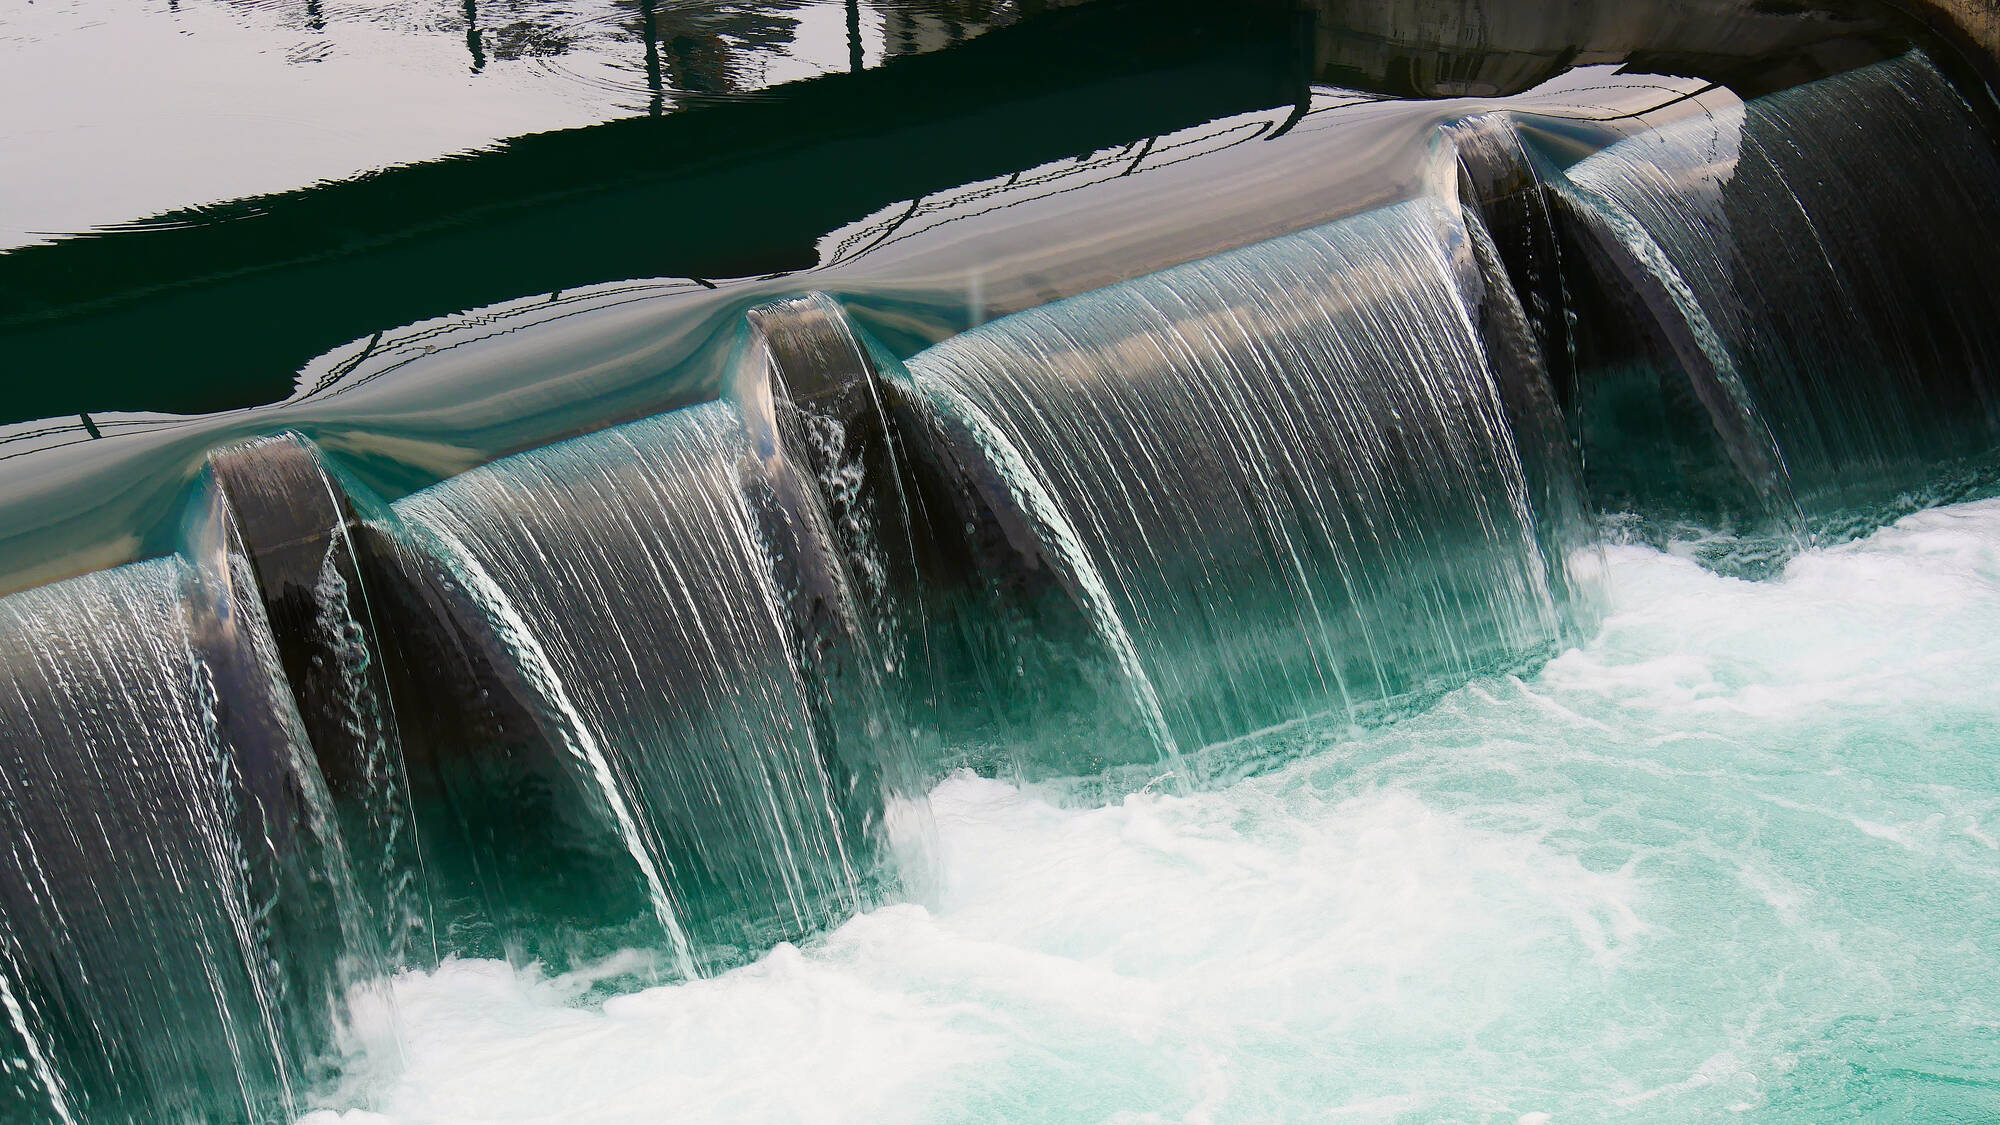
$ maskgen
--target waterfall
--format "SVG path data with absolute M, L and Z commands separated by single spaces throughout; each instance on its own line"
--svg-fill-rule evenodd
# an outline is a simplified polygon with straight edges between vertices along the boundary
M 1558 195 L 1587 279 L 1578 288 L 1634 292 L 1641 300 L 1603 296 L 1582 323 L 1595 331 L 1581 411 L 1598 490 L 1609 502 L 1787 534 L 1849 535 L 1918 506 L 1954 498 L 1993 479 L 1986 459 L 2000 430 L 2000 327 L 1991 315 L 1991 295 L 2000 289 L 2000 265 L 1984 250 L 2000 238 L 2000 162 L 1969 105 L 1921 53 L 1912 54 L 1637 135 L 1577 163 L 1558 184 Z
M 276 649 L 350 852 L 363 860 L 354 871 L 390 961 L 398 965 L 437 960 L 439 953 L 400 728 L 376 639 L 379 634 L 357 543 L 351 490 L 337 482 L 314 446 L 295 434 L 283 434 L 220 450 L 210 457 L 216 503 L 226 505 L 241 558 L 248 563 L 272 620 Z
M 444 561 L 511 651 L 577 767 L 571 781 L 591 790 L 615 825 L 685 973 L 810 930 L 850 910 L 868 895 L 887 773 L 906 774 L 867 676 L 849 674 L 825 649 L 852 634 L 851 593 L 818 513 L 781 457 L 754 457 L 743 415 L 731 404 L 718 403 L 628 425 L 475 470 L 397 505 L 411 538 Z
M 1390 715 L 1475 674 L 1520 666 L 1553 652 L 1573 611 L 1568 590 L 1551 582 L 1514 432 L 1460 284 L 1473 255 L 1459 215 L 1427 197 L 1006 318 L 948 341 L 909 361 L 908 391 L 932 417 L 932 439 L 1005 489 L 1001 500 L 1033 534 L 1019 564 L 1051 568 L 1091 622 L 1156 750 L 1194 749 L 1330 711 L 1358 724 Z
M 300 433 L 255 437 L 211 452 L 181 553 L 0 598 L 0 1117 L 38 1121 L 265 1121 L 302 1113 L 361 1018 L 350 1002 L 397 970 L 485 956 L 562 972 L 635 947 L 659 958 L 633 972 L 685 981 L 728 968 L 885 900 L 923 896 L 930 862 L 925 794 L 947 768 L 1074 781 L 1084 795 L 1215 784 L 1412 713 L 1472 679 L 1531 670 L 1598 628 L 1605 516 L 1733 574 L 1764 574 L 1800 546 L 2000 483 L 2000 263 L 1983 251 L 2000 244 L 2000 164 L 1972 109 L 1919 53 L 1728 107 L 1691 100 L 1659 127 L 1571 123 L 1563 146 L 1511 109 L 1443 110 L 1415 196 L 1107 286 L 895 354 L 848 318 L 840 296 L 810 291 L 749 309 L 700 363 L 729 375 L 726 397 L 507 456 L 387 503 Z
M 199 567 L 172 557 L 87 576 L 0 600 L 0 833 L 1 837 L 0 1042 L 30 1065 L 0 1073 L 0 1103 L 14 1120 L 196 1122 L 296 1114 L 333 1043 L 331 1018 L 352 984 L 382 977 L 385 962 L 361 915 L 348 859 L 255 597 L 238 596 L 250 580 L 240 561 L 210 557 Z

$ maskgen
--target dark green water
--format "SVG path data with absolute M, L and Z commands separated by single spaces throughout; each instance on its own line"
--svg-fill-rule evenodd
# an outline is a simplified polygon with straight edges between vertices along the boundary
M 1999 1112 L 2000 790 L 1993 781 L 2000 726 L 1992 684 L 2000 669 L 2000 509 L 1990 502 L 1924 512 L 1858 543 L 1797 558 L 1780 578 L 1749 584 L 1641 546 L 1612 550 L 1604 631 L 1532 677 L 1479 680 L 1413 720 L 1359 739 L 1321 724 L 1286 731 L 1298 763 L 1275 774 L 1183 797 L 1151 792 L 1105 802 L 1088 783 L 1025 785 L 957 773 L 931 792 L 944 869 L 934 898 L 880 909 L 699 986 L 646 989 L 600 1005 L 581 1002 L 594 979 L 469 960 L 398 980 L 404 1064 L 381 1030 L 355 1081 L 313 1125 L 572 1118 L 631 1123 L 679 1113 L 707 1120 L 957 1121 L 1350 1120 L 1381 1122 L 1986 1121 Z
M 54 3 L 0 23 L 7 87 L 45 101 L 7 150 L 48 155 L 1 188 L 0 355 L 9 372 L 0 442 L 0 1110 L 32 1121 L 905 1120 L 1275 1120 L 1339 1109 L 1369 1120 L 1981 1118 L 1994 1111 L 1993 785 L 1994 449 L 2000 448 L 1993 102 L 1972 64 L 1884 8 L 1514 5 L 1471 22 L 1448 4 L 634 4 L 598 7 L 176 4 L 106 18 Z M 93 82 L 74 77 L 81 58 L 132 64 Z
M 576 10 L 193 4 L 105 20 L 66 4 L 41 4 L 7 22 L 8 78 L 41 113 L 10 122 L 5 150 L 24 157 L 6 181 L 23 229 L 0 255 L 0 354 L 9 373 L 0 431 L 0 590 L 172 550 L 177 508 L 211 446 L 291 426 L 338 452 L 369 486 L 392 498 L 500 455 L 715 396 L 736 316 L 758 302 L 815 288 L 838 292 L 891 348 L 906 356 L 974 323 L 1409 196 L 1436 123 L 1509 98 L 1541 115 L 1565 160 L 1644 126 L 1645 114 L 1723 105 L 1899 52 L 1913 29 L 1876 8 L 1785 14 L 1711 3 L 1697 19 L 1626 6 L 1523 10 L 1482 31 L 1424 3 L 1331 11 L 1264 0 L 1227 5 L 1173 4 L 859 5 L 862 72 L 854 73 L 843 5 L 715 5 L 646 12 L 644 4 Z M 467 20 L 515 44 L 474 69 Z M 661 58 L 657 115 L 646 44 Z M 676 70 L 668 43 L 684 43 L 693 71 Z M 83 145 L 93 128 L 124 140 Z

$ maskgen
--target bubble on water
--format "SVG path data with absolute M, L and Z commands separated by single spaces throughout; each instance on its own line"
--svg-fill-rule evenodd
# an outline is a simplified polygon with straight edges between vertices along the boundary
M 1076 787 L 1016 785 L 959 772 L 931 793 L 942 873 L 926 904 L 885 907 L 721 977 L 590 1002 L 578 980 L 466 960 L 396 981 L 409 1061 L 344 1092 L 312 1125 L 526 1120 L 1079 1121 L 1265 1121 L 1285 1118 L 1683 1121 L 1741 1113 L 1788 1123 L 1861 1115 L 1974 1119 L 2000 1114 L 2000 786 L 1992 766 L 2000 731 L 2000 500 L 1922 513 L 1855 544 L 1800 556 L 1774 581 L 1746 583 L 1640 547 L 1611 551 L 1612 611 L 1600 636 L 1531 679 L 1484 679 L 1404 723 L 1360 736 L 1329 726 L 1323 751 L 1277 773 L 1186 796 L 1151 790 L 1093 806 Z

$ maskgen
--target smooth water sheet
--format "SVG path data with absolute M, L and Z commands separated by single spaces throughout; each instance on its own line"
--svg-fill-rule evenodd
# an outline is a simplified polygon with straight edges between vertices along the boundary
M 1283 771 L 1189 797 L 1142 793 L 1105 807 L 1080 806 L 1061 785 L 1025 789 L 960 773 L 933 791 L 946 877 L 937 902 L 875 909 L 803 948 L 788 945 L 719 978 L 580 1005 L 587 976 L 551 978 L 468 960 L 399 980 L 409 1064 L 398 1076 L 358 1068 L 328 1122 L 768 1120 L 834 1121 L 1707 1120 L 1987 1120 L 2000 1113 L 2000 670 L 2000 501 L 1922 512 L 1859 542 L 1798 556 L 1777 580 L 1747 584 L 1643 547 L 1613 549 L 1611 613 L 1601 636 L 1528 679 L 1488 678 L 1449 695 L 1432 711 L 1354 742 L 1292 729 L 1325 745 Z

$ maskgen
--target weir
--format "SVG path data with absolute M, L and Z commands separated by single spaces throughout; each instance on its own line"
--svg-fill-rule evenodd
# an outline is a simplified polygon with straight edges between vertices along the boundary
M 1458 214 L 1426 198 L 1005 319 L 922 353 L 909 363 L 908 392 L 932 416 L 933 441 L 969 475 L 996 482 L 987 499 L 1011 509 L 1006 522 L 1029 531 L 1031 559 L 998 565 L 1046 568 L 1089 625 L 1148 751 L 1118 753 L 1126 760 L 1155 760 L 1331 710 L 1367 722 L 1477 674 L 1545 657 L 1581 616 L 1569 560 L 1545 561 L 1514 432 L 1460 280 L 1475 256 Z M 1523 431 L 1538 441 L 1560 436 L 1558 418 Z M 1554 405 L 1545 390 L 1521 406 L 1530 412 Z
M 0 598 L 0 1113 L 26 1122 L 293 1120 L 327 1082 L 362 995 L 397 969 L 480 955 L 565 969 L 636 947 L 648 981 L 709 975 L 927 885 L 925 791 L 953 766 L 1013 777 L 1085 779 L 1100 792 L 1209 785 L 1285 762 L 1295 729 L 1351 731 L 1402 719 L 1470 680 L 1529 671 L 1597 629 L 1604 528 L 1679 543 L 1719 570 L 1757 575 L 1809 540 L 1846 535 L 1916 505 L 1991 491 L 2000 429 L 2000 265 L 1961 246 L 2000 247 L 2000 163 L 1972 105 L 1918 52 L 1735 105 L 1685 107 L 1641 128 L 1474 105 L 1426 134 L 1414 189 L 1384 202 L 1020 310 L 916 350 L 883 343 L 899 306 L 879 293 L 791 292 L 732 317 L 724 397 L 499 458 L 388 503 L 299 432 L 272 433 L 211 451 L 180 553 Z
M 694 972 L 699 945 L 758 946 L 753 935 L 711 933 L 705 919 L 741 910 L 794 936 L 853 908 L 863 897 L 871 834 L 879 828 L 882 767 L 874 758 L 894 746 L 860 655 L 839 648 L 859 640 L 842 565 L 829 554 L 822 512 L 778 452 L 752 450 L 741 412 L 722 402 L 623 427 L 478 471 L 403 501 L 398 510 L 414 544 L 439 558 L 517 661 L 578 784 L 593 794 L 624 845 L 683 972 Z
M 334 1049 L 332 1022 L 352 986 L 381 979 L 389 964 L 362 914 L 350 863 L 258 604 L 240 568 L 211 557 L 200 568 L 170 557 L 11 597 L 1 606 L 0 809 L 0 903 L 5 906 L 0 1033 L 10 1064 L 0 1075 L 0 1103 L 14 1120 L 103 1121 L 259 1120 L 299 1112 Z
M 1989 313 L 2000 265 L 1983 251 L 2000 229 L 1991 201 L 2000 190 L 2000 167 L 1971 107 L 1922 54 L 1913 54 L 1633 137 L 1574 165 L 1556 188 L 1581 306 L 1606 315 L 1583 315 L 1581 424 L 1598 495 L 1613 506 L 1737 527 L 1751 538 L 1846 537 L 1917 507 L 1977 492 L 1993 478 L 1990 457 L 2000 426 L 1993 371 L 2000 360 L 2000 325 Z M 1746 543 L 1743 565 L 1756 566 L 1770 551 Z

